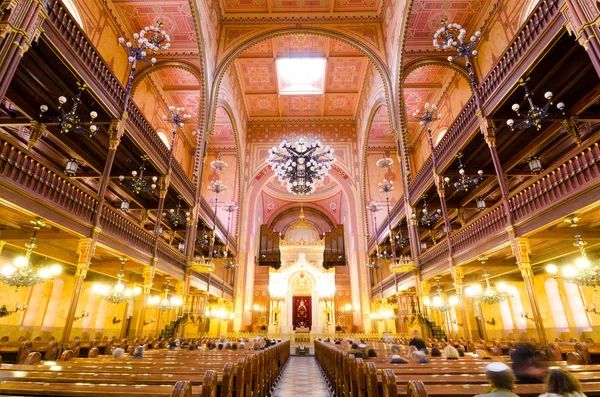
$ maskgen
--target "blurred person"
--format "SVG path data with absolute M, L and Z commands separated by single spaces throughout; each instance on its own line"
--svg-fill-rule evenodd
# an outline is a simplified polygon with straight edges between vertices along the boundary
M 509 366 L 501 362 L 494 362 L 486 366 L 486 376 L 490 384 L 490 388 L 488 392 L 474 397 L 519 397 L 512 392 L 515 385 L 515 377 L 513 372 Z
M 132 357 L 135 359 L 139 359 L 143 358 L 144 348 L 141 346 L 137 346 L 134 350 L 132 354 Z
M 413 329 L 413 337 L 411 338 L 409 342 L 409 346 L 413 346 L 417 348 L 417 350 L 420 350 L 425 349 L 425 351 L 427 351 L 427 347 L 425 341 L 419 337 L 419 331 L 415 329 L 414 331 Z
M 539 360 L 535 355 L 535 349 L 533 345 L 528 343 L 524 343 L 518 345 L 511 355 L 512 363 L 512 368 L 518 382 L 530 384 L 535 383 L 544 383 L 547 371 L 541 364 Z
M 572 374 L 566 370 L 559 368 L 557 369 L 553 369 L 549 371 L 546 381 L 546 388 L 547 392 L 540 395 L 539 397 L 587 397 L 581 391 L 581 386 L 578 380 L 574 378 Z
M 447 345 L 444 349 L 444 356 L 445 356 L 447 360 L 456 360 L 459 358 L 459 354 L 457 350 L 457 349 L 450 345 Z
M 112 352 L 112 357 L 115 358 L 119 358 L 125 355 L 125 350 L 121 348 L 115 348 Z

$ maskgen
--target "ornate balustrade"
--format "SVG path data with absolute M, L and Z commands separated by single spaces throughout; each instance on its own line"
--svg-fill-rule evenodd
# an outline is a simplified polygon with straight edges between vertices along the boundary
M 419 260 L 419 265 L 426 265 L 430 268 L 444 263 L 448 263 L 449 251 L 447 239 L 445 238 L 432 247 L 428 249 L 420 255 Z
M 104 205 L 100 221 L 100 227 L 103 233 L 105 233 L 116 239 L 121 243 L 150 254 L 153 252 L 155 239 L 154 235 L 143 229 L 143 228 L 119 215 L 116 211 Z
M 169 149 L 165 146 L 137 106 L 133 101 L 128 101 L 125 110 L 125 101 L 127 93 L 124 87 L 71 16 L 65 9 L 60 0 L 48 0 L 47 6 L 48 18 L 45 28 L 45 34 L 50 41 L 50 45 L 57 47 L 60 53 L 73 63 L 93 92 L 100 96 L 102 101 L 112 113 L 111 117 L 118 118 L 124 111 L 127 115 L 128 133 L 155 159 L 159 162 L 159 168 L 165 170 L 170 156 Z M 173 177 L 171 181 L 187 202 L 193 203 L 195 194 L 195 189 L 192 182 L 178 162 L 174 160 L 172 165 Z
M 529 65 L 523 66 L 522 70 L 518 66 L 528 62 L 523 62 L 534 47 L 540 43 L 540 38 L 548 35 L 552 35 L 560 30 L 563 24 L 558 21 L 561 14 L 560 9 L 562 1 L 558 0 L 547 0 L 542 2 L 534 11 L 518 32 L 495 66 L 480 83 L 478 89 L 482 104 L 485 109 L 490 109 L 501 100 L 506 90 L 500 90 L 500 86 L 511 88 L 521 76 Z
M 433 168 L 432 158 L 433 157 L 429 156 L 409 184 L 409 188 L 411 201 L 411 205 L 414 205 L 419 199 L 422 195 L 433 182 L 433 174 L 432 176 Z
M 546 171 L 534 179 L 530 185 L 515 193 L 509 199 L 509 204 L 515 223 L 520 224 L 532 216 L 559 204 L 562 200 L 586 190 L 600 182 L 600 154 L 599 141 L 592 143 L 557 167 Z
M 97 202 L 92 195 L 76 187 L 60 176 L 54 171 L 47 168 L 19 149 L 8 142 L 0 139 L 0 180 L 4 181 L 12 189 L 19 188 L 25 195 L 29 195 L 35 200 L 40 200 L 78 220 L 90 228 Z
M 186 259 L 184 255 L 175 248 L 166 242 L 161 240 L 158 246 L 158 256 L 160 260 L 173 266 L 180 267 L 186 263 Z

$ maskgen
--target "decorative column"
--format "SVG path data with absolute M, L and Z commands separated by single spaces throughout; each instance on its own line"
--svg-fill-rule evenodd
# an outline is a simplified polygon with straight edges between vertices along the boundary
M 510 210 L 510 204 L 508 199 L 509 191 L 505 175 L 503 171 L 502 167 L 496 146 L 496 139 L 495 135 L 496 127 L 493 120 L 484 118 L 480 110 L 478 114 L 480 129 L 488 146 L 494 166 L 502 196 L 502 201 L 507 221 L 507 226 L 509 227 L 514 225 L 512 214 Z
M 84 238 L 80 239 L 77 251 L 78 256 L 76 273 L 75 274 L 75 283 L 69 308 L 67 314 L 66 321 L 62 337 L 60 342 L 63 344 L 68 342 L 73 325 L 73 323 L 84 281 L 94 253 L 97 239 L 97 235 L 93 238 Z
M 533 283 L 533 273 L 529 256 L 531 250 L 528 238 L 520 237 L 515 236 L 514 229 L 510 229 L 509 234 L 514 255 L 525 285 L 529 300 L 533 318 L 535 324 L 539 342 L 543 346 L 547 345 L 547 340 L 543 323 L 543 319 L 540 312 Z
M 155 239 L 153 253 L 153 261 L 158 260 L 158 247 L 160 239 L 160 235 L 159 231 L 161 227 L 162 218 L 162 214 L 164 210 L 164 206 L 166 197 L 168 192 L 170 176 L 170 169 L 168 174 L 159 178 L 159 197 L 158 208 L 156 217 L 156 221 L 154 230 L 155 234 Z
M 456 294 L 459 299 L 460 305 L 460 313 L 464 336 L 467 341 L 473 338 L 472 337 L 469 327 L 469 322 L 466 310 L 466 305 L 467 299 L 464 293 L 463 288 L 464 271 L 463 267 L 459 265 L 460 266 L 452 266 L 452 273 Z
M 140 312 L 141 313 L 138 324 L 137 329 L 136 336 L 141 338 L 145 321 L 145 317 L 148 300 L 149 299 L 153 283 L 153 279 L 155 274 L 155 268 L 152 264 L 152 266 L 145 266 L 143 270 L 143 289 L 142 304 Z
M 429 302 L 430 300 L 430 293 L 431 287 L 429 281 L 421 281 L 420 284 L 421 291 L 421 295 L 419 298 L 420 302 L 420 306 L 422 306 L 423 312 L 423 317 L 429 317 L 430 314 L 428 309 L 424 302 L 426 301 Z M 428 329 L 423 324 L 422 331 L 422 336 L 425 340 L 429 335 Z
M 600 35 L 600 12 L 596 0 L 565 0 L 561 10 L 566 21 L 566 27 L 570 34 L 575 36 L 577 40 L 584 48 L 588 54 L 597 73 L 600 77 L 600 45 L 599 41 Z
M 45 2 L 37 0 L 2 0 L 0 3 L 0 98 L 4 98 L 18 66 L 24 54 L 30 47 L 32 43 L 38 39 L 42 31 L 41 26 L 47 16 L 43 9 Z

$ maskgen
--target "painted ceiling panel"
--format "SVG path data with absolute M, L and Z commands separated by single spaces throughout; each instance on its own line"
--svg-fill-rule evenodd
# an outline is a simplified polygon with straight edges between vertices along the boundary
M 250 117 L 277 116 L 279 115 L 279 111 L 278 98 L 277 94 L 255 94 L 253 95 L 246 95 L 246 100 L 248 107 L 248 112 Z
M 362 86 L 362 80 L 364 76 L 366 62 L 366 58 L 362 57 L 344 57 L 342 58 L 330 58 L 328 64 L 327 80 L 326 85 L 327 92 L 357 92 Z
M 236 61 L 238 66 L 239 74 L 241 78 L 245 93 L 273 93 L 277 91 L 275 67 L 274 61 L 271 59 L 256 58 L 252 59 L 243 58 Z

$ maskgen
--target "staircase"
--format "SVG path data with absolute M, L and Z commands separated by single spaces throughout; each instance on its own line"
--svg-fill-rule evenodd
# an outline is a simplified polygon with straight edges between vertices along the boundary
M 429 324 L 432 335 L 432 337 L 438 340 L 447 340 L 446 334 L 442 327 L 436 324 L 435 321 L 430 321 Z
M 188 314 L 184 314 L 183 316 L 178 316 L 175 320 L 170 322 L 170 324 L 166 325 L 164 329 L 160 331 L 160 338 L 168 339 L 173 338 L 179 325 L 186 319 L 187 319 Z

